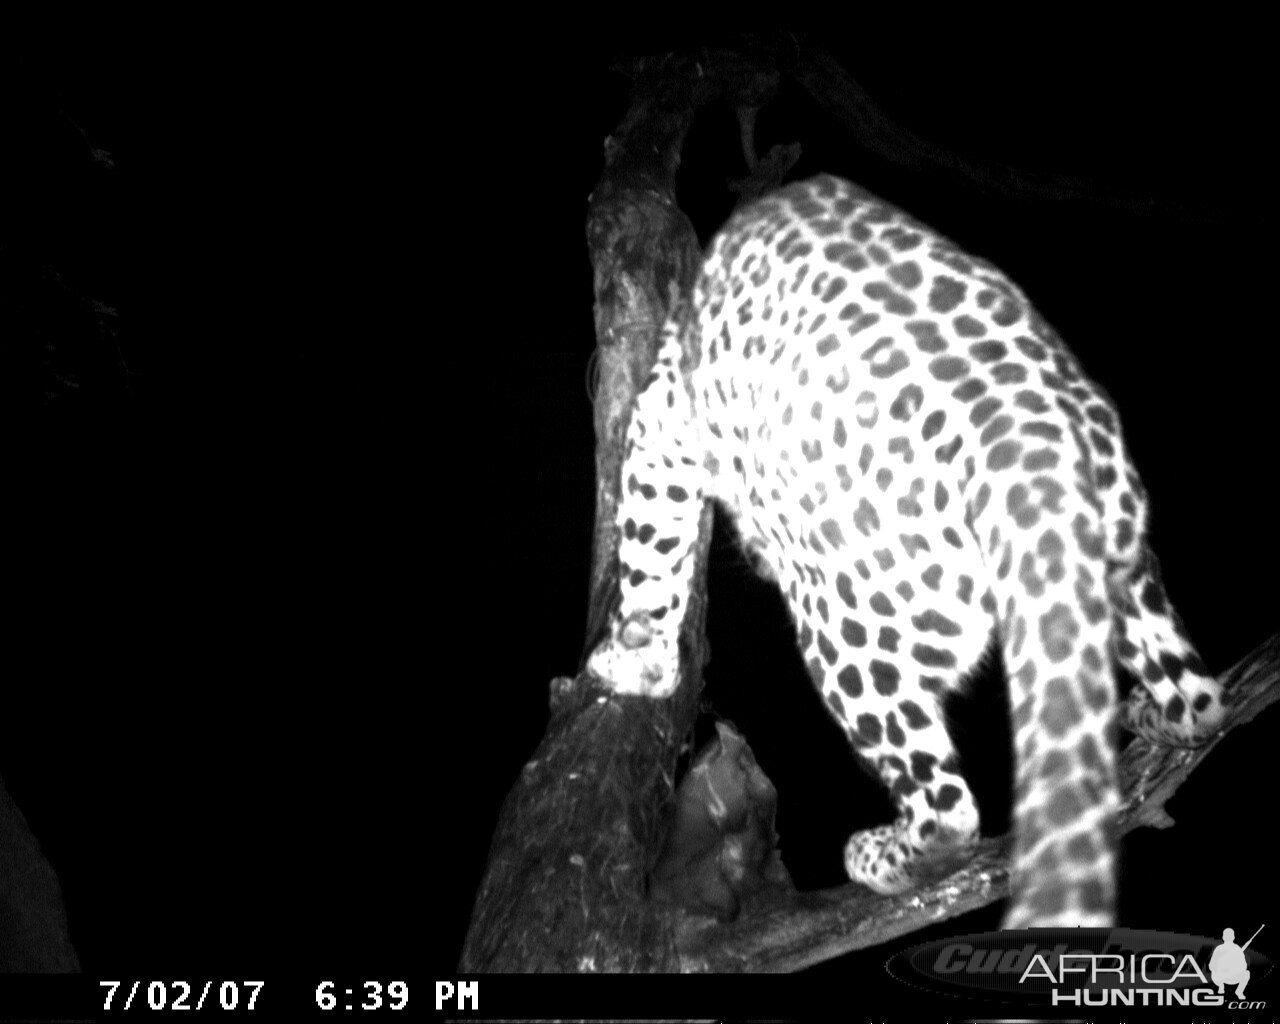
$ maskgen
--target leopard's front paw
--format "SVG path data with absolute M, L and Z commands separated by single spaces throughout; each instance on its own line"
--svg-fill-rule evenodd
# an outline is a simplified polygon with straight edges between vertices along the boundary
M 671 696 L 680 682 L 678 651 L 675 642 L 664 633 L 654 629 L 654 624 L 647 615 L 634 615 L 622 622 L 615 622 L 610 636 L 600 643 L 588 658 L 587 668 L 616 692 L 660 698 Z

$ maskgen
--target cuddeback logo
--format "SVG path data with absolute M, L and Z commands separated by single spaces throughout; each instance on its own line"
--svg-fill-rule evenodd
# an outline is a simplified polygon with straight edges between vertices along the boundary
M 939 940 L 905 950 L 890 959 L 885 968 L 896 980 L 943 995 L 1069 1007 L 1188 1007 L 1265 1008 L 1266 1001 L 1253 999 L 1252 988 L 1271 971 L 1271 962 L 1251 946 L 1262 926 L 1242 945 L 1236 944 L 1234 929 L 1225 928 L 1220 939 L 1174 933 L 1125 929 L 1038 929 L 987 933 Z

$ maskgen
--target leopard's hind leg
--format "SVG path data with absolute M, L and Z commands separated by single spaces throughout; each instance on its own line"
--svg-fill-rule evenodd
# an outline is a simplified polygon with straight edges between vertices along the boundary
M 1157 560 L 1144 541 L 1131 565 L 1118 564 L 1109 578 L 1114 628 L 1114 657 L 1138 678 L 1125 708 L 1125 724 L 1136 733 L 1153 742 L 1171 746 L 1199 746 L 1219 731 L 1226 713 L 1221 686 L 1209 672 L 1192 645 L 1177 614 L 1165 594 Z

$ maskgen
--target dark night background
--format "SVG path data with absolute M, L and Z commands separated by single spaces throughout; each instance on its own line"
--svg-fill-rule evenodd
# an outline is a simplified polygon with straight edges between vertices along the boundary
M 20 64 L 5 110 L 33 111 L 9 160 L 31 161 L 64 110 L 117 165 L 84 199 L 53 251 L 87 294 L 119 310 L 118 341 L 133 374 L 127 400 L 65 396 L 26 422 L 9 448 L 10 610 L 0 772 L 61 879 L 73 938 L 85 970 L 197 965 L 419 966 L 424 937 L 433 978 L 453 974 L 499 805 L 545 730 L 548 680 L 576 670 L 583 641 L 593 490 L 587 364 L 594 342 L 584 220 L 605 139 L 626 110 L 626 82 L 599 56 L 613 41 L 554 42 L 547 28 L 480 43 L 439 38 L 411 56 L 390 45 L 391 26 L 363 34 L 332 24 L 312 39 L 282 33 L 213 43 L 194 32 L 144 60 L 113 47 Z M 856 146 L 792 85 L 761 116 L 758 145 L 800 141 L 805 154 L 793 178 L 828 170 L 861 182 L 1010 273 L 1115 400 L 1153 507 L 1152 535 L 1170 593 L 1211 669 L 1221 672 L 1275 630 L 1273 307 L 1262 198 L 1251 181 L 1264 120 L 1260 73 L 1236 41 L 1189 35 L 1155 44 L 1141 33 L 1050 46 L 935 33 L 931 45 L 831 45 L 844 66 L 903 127 L 971 159 L 1092 179 L 1100 190 L 1150 198 L 1148 210 L 976 193 L 938 170 L 904 173 Z M 839 884 L 841 846 L 850 829 L 890 816 L 806 682 L 778 602 L 723 541 L 713 567 L 708 700 L 741 728 L 782 796 L 777 829 L 791 874 L 805 888 Z M 1168 806 L 1178 827 L 1126 839 L 1122 921 L 1208 936 L 1277 919 L 1253 803 L 1272 781 L 1264 718 L 1232 735 Z M 724 180 L 744 174 L 730 111 L 703 110 L 685 148 L 678 197 L 705 241 L 733 207 Z M 957 721 L 990 829 L 1002 827 L 1001 733 L 981 711 L 999 687 L 981 678 Z M 995 927 L 998 907 L 903 942 Z M 877 985 L 889 948 L 850 958 Z M 60 225 L 60 187 L 31 187 Z
M 0 113 L 4 166 L 5 356 L 14 426 L 5 443 L 5 672 L 0 720 L 0 774 L 61 880 L 73 942 L 86 972 L 243 972 L 404 976 L 421 961 L 420 881 L 433 813 L 420 784 L 431 719 L 423 706 L 422 595 L 419 512 L 425 496 L 407 425 L 423 403 L 394 382 L 418 374 L 425 317 L 404 320 L 409 271 L 421 272 L 418 203 L 401 185 L 410 169 L 393 142 L 405 130 L 406 64 L 373 65 L 378 39 L 255 25 L 253 32 L 175 23 L 144 45 L 113 34 L 6 55 Z M 128 396 L 88 357 L 68 363 L 81 387 L 52 387 L 39 365 L 41 319 L 21 316 L 52 269 L 71 289 L 117 310 L 117 340 L 130 372 Z M 71 121 L 113 159 L 114 171 L 94 171 Z M 66 353 L 93 342 L 75 322 L 52 339 Z M 410 297 L 424 311 L 420 278 Z

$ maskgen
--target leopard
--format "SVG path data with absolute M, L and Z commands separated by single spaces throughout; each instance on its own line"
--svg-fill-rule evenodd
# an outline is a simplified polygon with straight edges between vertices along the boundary
M 1148 496 L 1129 458 L 1115 406 L 1011 278 L 893 205 L 845 179 L 824 175 L 783 187 L 737 210 L 709 244 L 691 295 L 676 301 L 659 334 L 656 362 L 635 398 L 626 435 L 616 519 L 619 586 L 616 607 L 585 663 L 590 673 L 613 693 L 665 700 L 682 684 L 679 624 L 696 582 L 699 525 L 708 502 L 730 518 L 752 563 L 782 591 L 809 676 L 856 753 L 885 785 L 897 810 L 894 822 L 853 832 L 842 857 L 849 878 L 882 895 L 904 894 L 948 875 L 979 839 L 979 812 L 948 730 L 943 701 L 964 690 L 989 648 L 998 649 L 1009 696 L 1013 767 L 1013 839 L 1003 928 L 1112 926 L 1117 900 L 1117 753 L 1122 726 L 1156 744 L 1196 747 L 1221 730 L 1226 708 L 1221 687 L 1200 659 L 1168 598 L 1148 536 Z M 1123 700 L 1119 669 L 1137 680 Z

